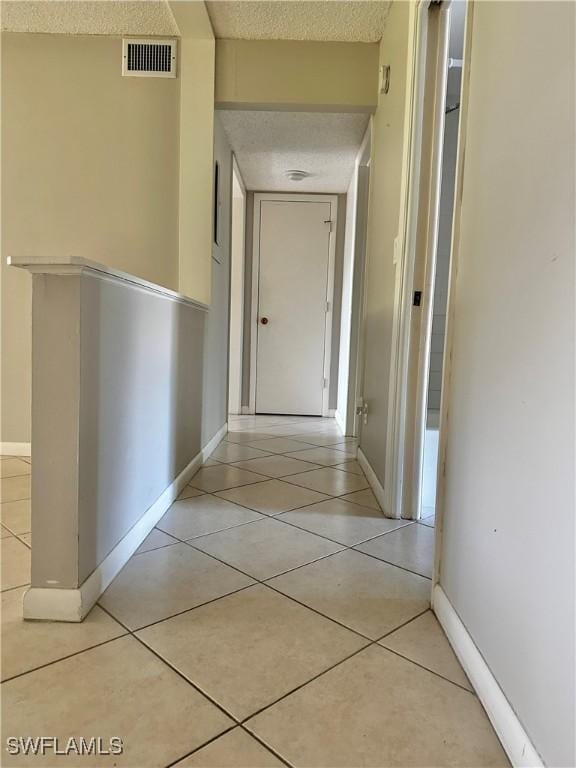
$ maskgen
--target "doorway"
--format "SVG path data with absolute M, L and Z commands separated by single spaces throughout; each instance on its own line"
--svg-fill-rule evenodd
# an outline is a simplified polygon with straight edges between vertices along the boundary
M 448 56 L 446 66 L 444 105 L 440 122 L 441 161 L 437 193 L 437 218 L 435 242 L 431 244 L 430 265 L 430 305 L 426 323 L 424 343 L 427 355 L 423 365 L 423 382 L 422 391 L 425 429 L 422 450 L 420 493 L 417 516 L 432 525 L 435 520 L 439 445 L 440 411 L 442 391 L 447 310 L 454 208 L 454 193 L 456 181 L 456 165 L 460 116 L 460 101 L 466 3 L 461 0 L 452 0 L 449 6 Z
M 414 87 L 411 108 L 408 172 L 405 208 L 405 255 L 402 266 L 402 285 L 394 334 L 398 339 L 397 364 L 393 366 L 389 418 L 394 427 L 389 433 L 390 443 L 387 447 L 387 471 L 390 478 L 390 505 L 400 516 L 434 525 L 441 438 L 439 425 L 445 360 L 444 348 L 452 242 L 456 157 L 458 150 L 461 80 L 464 45 L 466 10 L 466 0 L 421 3 L 416 25 L 413 70 Z
M 263 193 L 254 195 L 254 247 L 252 308 L 254 345 L 251 369 L 251 401 L 254 413 L 311 416 L 329 416 L 328 395 L 329 391 L 337 202 L 336 195 L 312 195 Z

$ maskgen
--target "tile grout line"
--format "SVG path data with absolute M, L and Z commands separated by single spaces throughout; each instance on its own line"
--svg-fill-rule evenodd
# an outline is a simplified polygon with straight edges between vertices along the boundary
M 292 525 L 293 527 L 304 531 L 313 535 L 319 536 L 333 543 L 344 546 L 349 549 L 356 547 L 373 540 L 379 536 L 383 536 L 415 523 L 420 522 L 415 520 L 407 520 L 406 524 L 391 530 L 367 539 L 360 541 L 353 545 L 342 545 L 341 543 L 327 537 L 322 534 L 315 533 L 287 521 L 281 521 L 288 525 Z M 379 561 L 398 568 L 407 572 L 428 580 L 431 581 L 431 577 L 426 576 L 403 566 L 398 565 L 389 561 L 366 552 L 363 552 L 359 550 L 355 550 L 367 556 Z M 288 475 L 281 477 L 275 477 L 264 475 L 263 476 L 268 478 L 268 480 L 276 480 L 286 482 L 291 485 L 302 488 L 307 488 L 304 486 L 300 486 L 296 483 L 292 482 L 287 478 L 302 474 L 306 474 L 313 471 L 317 471 L 317 469 L 336 469 L 336 467 L 322 466 L 314 470 L 305 470 L 304 472 L 296 473 L 292 475 Z M 354 493 L 354 491 L 338 496 L 334 496 L 321 491 L 315 491 L 319 493 L 324 493 L 334 500 L 340 499 L 345 502 L 353 504 L 356 503 L 341 497 L 350 493 Z M 229 490 L 233 490 L 236 488 L 234 487 L 227 489 L 222 489 L 219 491 L 214 491 L 210 492 L 204 491 L 204 493 L 209 493 L 214 496 L 217 493 Z M 255 512 L 258 511 L 241 504 L 238 505 Z M 279 513 L 276 515 L 268 515 L 268 517 L 278 517 L 285 513 Z M 255 483 L 249 483 L 245 485 L 253 485 L 263 481 L 258 481 Z M 304 507 L 300 507 L 297 509 L 302 509 L 307 506 L 313 506 L 311 505 L 304 505 Z M 369 484 L 366 489 L 358 489 L 361 490 L 370 490 Z M 383 516 L 384 519 L 397 519 L 395 518 L 388 518 Z M 278 456 L 284 456 L 284 454 L 274 454 Z M 229 462 L 228 466 L 233 466 L 233 464 Z M 211 534 L 203 534 L 203 536 L 213 535 Z M 288 510 L 286 512 L 296 511 L 294 510 Z M 365 480 L 365 476 L 363 472 L 362 475 Z M 246 486 L 235 486 L 239 488 Z M 194 537 L 194 540 L 201 537 Z M 343 470 L 339 470 L 337 471 L 346 472 Z M 222 530 L 231 530 L 229 528 Z M 252 522 L 260 522 L 258 521 L 249 521 Z M 251 470 L 243 470 L 247 472 Z M 316 490 L 314 489 L 306 489 L 309 490 Z M 352 474 L 351 472 L 346 474 Z M 259 514 L 265 514 L 264 512 Z M 237 525 L 232 527 L 238 527 Z M 213 533 L 219 533 L 219 531 Z M 237 467 L 239 469 L 243 468 Z M 370 509 L 372 508 L 366 507 Z
M 385 650 L 395 655 L 400 658 L 413 664 L 423 670 L 455 686 L 469 694 L 477 698 L 475 693 L 462 685 L 427 667 L 395 650 L 392 649 L 386 646 L 380 646 Z
M 342 659 L 341 659 L 315 675 L 305 682 L 279 697 L 269 704 L 257 710 L 249 715 L 241 721 L 244 724 L 261 714 L 261 713 L 274 706 L 286 698 L 292 695 L 337 667 L 378 643 L 371 641 L 359 648 Z
M 219 596 L 169 615 L 138 627 L 128 631 L 138 632 L 192 611 L 206 606 L 255 586 L 258 582 L 254 582 Z M 105 611 L 120 624 L 124 625 L 120 620 L 115 617 L 108 607 L 106 608 L 99 602 L 95 604 Z M 178 542 L 184 544 L 187 542 Z
M 255 583 L 249 586 L 259 585 L 267 587 L 282 596 L 315 613 L 325 619 L 371 642 L 375 642 L 370 638 L 357 630 L 351 628 L 335 619 L 324 614 L 319 610 L 308 605 L 289 595 L 284 593 L 269 583 L 269 581 L 276 578 L 303 568 L 313 563 L 306 563 L 270 577 L 268 580 L 259 580 L 243 571 L 237 567 L 229 564 L 214 555 L 209 554 L 187 542 L 181 542 L 187 544 L 197 551 L 207 554 L 214 559 L 248 577 L 254 579 Z M 311 562 L 315 563 L 338 554 L 345 550 L 343 549 L 318 558 Z M 222 599 L 228 595 L 224 595 L 218 599 Z M 188 610 L 195 610 L 193 608 Z
M 425 579 L 431 582 L 431 577 L 429 577 L 392 562 L 386 560 L 370 553 L 364 552 L 355 548 L 363 544 L 367 543 L 383 536 L 391 534 L 403 528 L 413 525 L 416 521 L 406 521 L 404 525 L 400 525 L 396 528 L 374 536 L 351 545 L 345 544 L 322 534 L 311 531 L 288 521 L 278 519 L 285 513 L 283 512 L 273 515 L 267 515 L 237 502 L 231 502 L 247 510 L 264 515 L 261 519 L 254 520 L 236 524 L 220 530 L 196 536 L 189 539 L 181 539 L 159 527 L 155 526 L 158 530 L 177 539 L 182 543 L 188 543 L 227 531 L 253 524 L 262 522 L 266 519 L 272 519 L 308 534 L 325 540 L 342 548 L 338 552 L 330 553 L 330 556 L 344 550 L 353 550 L 361 554 L 371 558 L 379 562 L 385 562 L 386 564 Z M 275 575 L 270 578 L 276 577 L 311 564 L 319 559 L 324 559 L 325 556 L 308 562 L 289 570 Z M 312 504 L 285 511 L 288 512 L 304 509 Z M 169 544 L 147 551 L 155 551 L 156 549 L 165 548 L 173 545 Z M 330 497 L 324 501 L 339 500 L 339 497 Z M 193 547 L 208 555 L 200 547 Z M 221 562 L 232 567 L 227 561 L 221 560 Z M 209 495 L 213 496 L 216 494 L 211 493 L 207 493 L 203 495 Z M 138 555 L 146 554 L 146 550 Z M 386 520 L 391 518 L 382 517 Z M 348 501 L 343 498 L 342 501 Z M 250 575 L 245 573 L 244 575 Z
M 240 725 L 235 724 L 212 737 L 205 742 L 177 758 L 164 766 L 164 768 L 172 768 L 177 765 L 182 761 L 186 759 L 205 747 L 209 746 L 210 744 L 234 730 Z
M 204 551 L 189 542 L 211 535 L 255 522 L 259 522 L 265 519 L 273 519 L 289 512 L 300 509 L 304 509 L 309 506 L 313 506 L 313 504 L 308 504 L 278 513 L 275 515 L 267 515 L 244 505 L 233 502 L 239 506 L 262 516 L 257 520 L 244 523 L 226 528 L 221 531 L 214 531 L 208 534 L 203 534 L 192 539 L 188 540 L 184 540 L 177 537 L 170 533 L 167 534 L 176 540 L 172 543 L 145 551 L 154 551 L 157 549 L 166 548 L 177 543 L 184 543 L 203 554 L 208 556 L 241 573 L 254 581 L 253 583 L 227 594 L 193 607 L 177 613 L 153 623 L 137 629 L 133 631 L 128 628 L 104 607 L 99 604 L 99 607 L 104 611 L 115 621 L 126 630 L 127 634 L 132 636 L 145 647 L 153 653 L 160 660 L 194 688 L 199 691 L 199 693 L 207 698 L 225 714 L 233 720 L 236 724 L 227 729 L 216 736 L 212 739 L 196 748 L 188 754 L 192 754 L 208 744 L 232 730 L 237 726 L 261 743 L 264 748 L 268 749 L 271 753 L 276 755 L 285 765 L 291 765 L 278 754 L 257 736 L 246 728 L 244 727 L 243 723 L 277 703 L 281 700 L 307 685 L 311 682 L 347 660 L 373 645 L 377 645 L 381 640 L 397 631 L 426 613 L 429 609 L 424 611 L 391 630 L 380 638 L 376 640 L 366 637 L 356 630 L 350 628 L 315 609 L 281 592 L 277 589 L 269 584 L 268 581 L 286 573 L 297 570 L 320 560 L 322 560 L 344 551 L 351 549 L 366 542 L 387 534 L 413 523 L 418 521 L 407 521 L 406 524 L 392 530 L 377 535 L 352 545 L 343 544 L 320 534 L 310 531 L 285 520 L 278 520 L 281 522 L 292 527 L 312 535 L 317 536 L 325 540 L 343 547 L 336 552 L 321 557 L 297 567 L 273 576 L 268 580 L 263 581 L 254 577 L 216 557 Z M 219 600 L 250 588 L 256 584 L 267 587 L 283 597 L 287 598 L 327 620 L 351 632 L 368 642 L 356 651 L 328 668 L 312 678 L 286 694 L 282 697 L 278 699 L 240 721 L 229 713 L 209 696 L 191 681 L 151 648 L 134 633 L 138 631 L 141 631 L 149 626 L 166 621 L 176 616 L 196 609 L 208 604 Z M 126 634 L 124 634 L 87 648 L 48 663 L 6 679 L 5 682 L 29 674 L 42 668 L 54 664 L 71 657 L 85 652 L 126 636 Z M 395 651 L 384 646 L 379 646 L 401 658 L 413 663 L 422 669 L 436 675 L 438 677 L 470 693 L 468 689 L 440 675 Z M 413 573 L 415 573 L 393 563 L 389 563 L 381 558 L 362 552 L 358 552 L 381 562 L 386 562 L 394 567 Z M 263 475 L 265 479 L 283 481 L 291 485 L 299 487 L 296 483 L 292 483 L 288 480 L 284 480 L 284 477 L 290 477 L 290 475 L 282 477 L 274 477 Z M 354 503 L 346 499 L 341 498 L 344 494 L 337 496 L 333 496 L 330 494 L 324 494 L 330 498 L 324 500 L 326 501 L 340 499 L 349 503 Z M 198 489 L 204 494 L 209 495 L 215 498 L 222 498 L 215 495 L 217 493 L 222 491 L 207 492 L 202 489 Z M 326 469 L 328 468 L 337 469 L 342 472 L 346 471 L 335 466 L 325 465 L 321 465 L 317 469 Z M 28 546 L 25 542 L 21 540 L 18 534 L 14 534 L 10 529 L 7 529 L 11 535 L 20 540 L 23 545 Z M 305 443 L 315 448 L 327 448 L 330 446 L 321 446 L 309 443 Z M 338 463 L 344 463 L 355 459 L 343 456 L 343 461 Z M 281 453 L 271 454 L 273 456 L 290 458 Z M 316 470 L 315 468 L 294 474 L 303 474 Z M 253 483 L 249 483 L 244 485 L 255 485 L 265 480 L 258 480 Z M 186 757 L 185 755 L 169 765 L 173 765 Z M 307 448 L 303 448 L 296 451 L 289 451 L 293 453 L 299 452 L 305 450 L 310 450 Z M 234 466 L 234 462 L 220 462 L 223 464 Z M 5 591 L 21 588 L 22 585 L 18 587 L 12 587 Z M 273 439 L 278 436 L 271 436 L 263 439 Z M 14 499 L 13 501 L 26 500 L 24 499 Z M 266 458 L 264 455 L 258 458 Z M 237 489 L 244 486 L 236 486 Z M 157 529 L 165 533 L 161 528 Z M 140 554 L 144 554 L 147 552 L 141 552 Z M 233 490 L 234 488 L 224 490 Z M 315 489 L 306 489 L 310 491 Z M 236 468 L 242 469 L 240 466 Z M 414 574 L 421 576 L 421 574 Z
M 128 636 L 129 632 L 124 626 L 113 617 L 111 616 L 119 625 L 123 627 L 126 631 L 116 636 L 66 655 L 37 666 L 31 669 L 24 671 L 3 679 L 1 680 L 2 685 L 51 666 L 60 662 L 74 657 L 86 652 L 108 644 L 117 640 Z
M 155 649 L 150 646 L 135 633 L 142 631 L 143 627 L 135 630 L 131 629 L 121 621 L 114 616 L 110 611 L 102 606 L 99 607 L 105 612 L 125 629 L 127 633 L 124 637 L 129 636 L 135 639 L 141 645 L 152 653 L 160 661 L 178 675 L 184 681 L 193 687 L 199 693 L 207 699 L 225 715 L 232 720 L 236 725 L 240 725 L 240 721 L 209 695 L 204 692 L 197 684 L 192 681 L 170 662 L 158 653 Z

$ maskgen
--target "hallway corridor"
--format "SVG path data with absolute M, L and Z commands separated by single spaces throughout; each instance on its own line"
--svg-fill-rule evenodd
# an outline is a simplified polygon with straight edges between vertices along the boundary
M 355 458 L 355 441 L 343 437 L 333 420 L 266 417 L 230 417 L 230 432 L 148 537 L 82 624 L 23 622 L 20 613 L 26 563 L 13 554 L 29 540 L 25 499 L 19 498 L 19 512 L 8 503 L 2 507 L 3 585 L 2 595 L 4 702 L 3 737 L 50 734 L 62 740 L 81 736 L 120 737 L 124 754 L 106 757 L 58 758 L 50 756 L 7 757 L 5 765 L 229 766 L 239 768 L 266 766 L 500 766 L 509 764 L 489 722 L 429 608 L 433 543 L 432 521 L 413 523 L 383 517 Z M 4 482 L 3 502 L 7 492 L 26 495 L 27 477 L 23 474 Z M 8 475 L 18 466 L 25 473 L 23 460 L 1 459 Z

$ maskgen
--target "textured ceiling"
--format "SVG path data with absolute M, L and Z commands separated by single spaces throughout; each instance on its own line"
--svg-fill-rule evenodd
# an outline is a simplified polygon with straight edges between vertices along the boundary
M 218 114 L 236 156 L 246 187 L 250 190 L 263 191 L 346 192 L 351 178 L 357 153 L 367 127 L 369 116 L 364 114 L 247 111 L 221 110 Z M 285 177 L 285 172 L 291 169 L 308 171 L 312 176 L 300 182 L 292 182 Z
M 2 0 L 1 5 L 2 30 L 14 32 L 35 32 L 76 34 L 147 35 L 174 36 L 180 33 L 167 3 L 162 0 L 84 0 L 76 2 L 72 0 Z
M 216 37 L 231 39 L 263 39 L 365 42 L 377 42 L 381 38 L 387 14 L 391 3 L 387 0 L 211 0 L 206 3 Z

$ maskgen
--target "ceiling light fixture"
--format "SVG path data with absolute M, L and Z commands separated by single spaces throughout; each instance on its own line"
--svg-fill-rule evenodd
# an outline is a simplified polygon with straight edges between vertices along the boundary
M 311 175 L 308 171 L 300 170 L 296 169 L 286 170 L 285 174 L 288 179 L 292 181 L 299 182 L 303 180 Z

